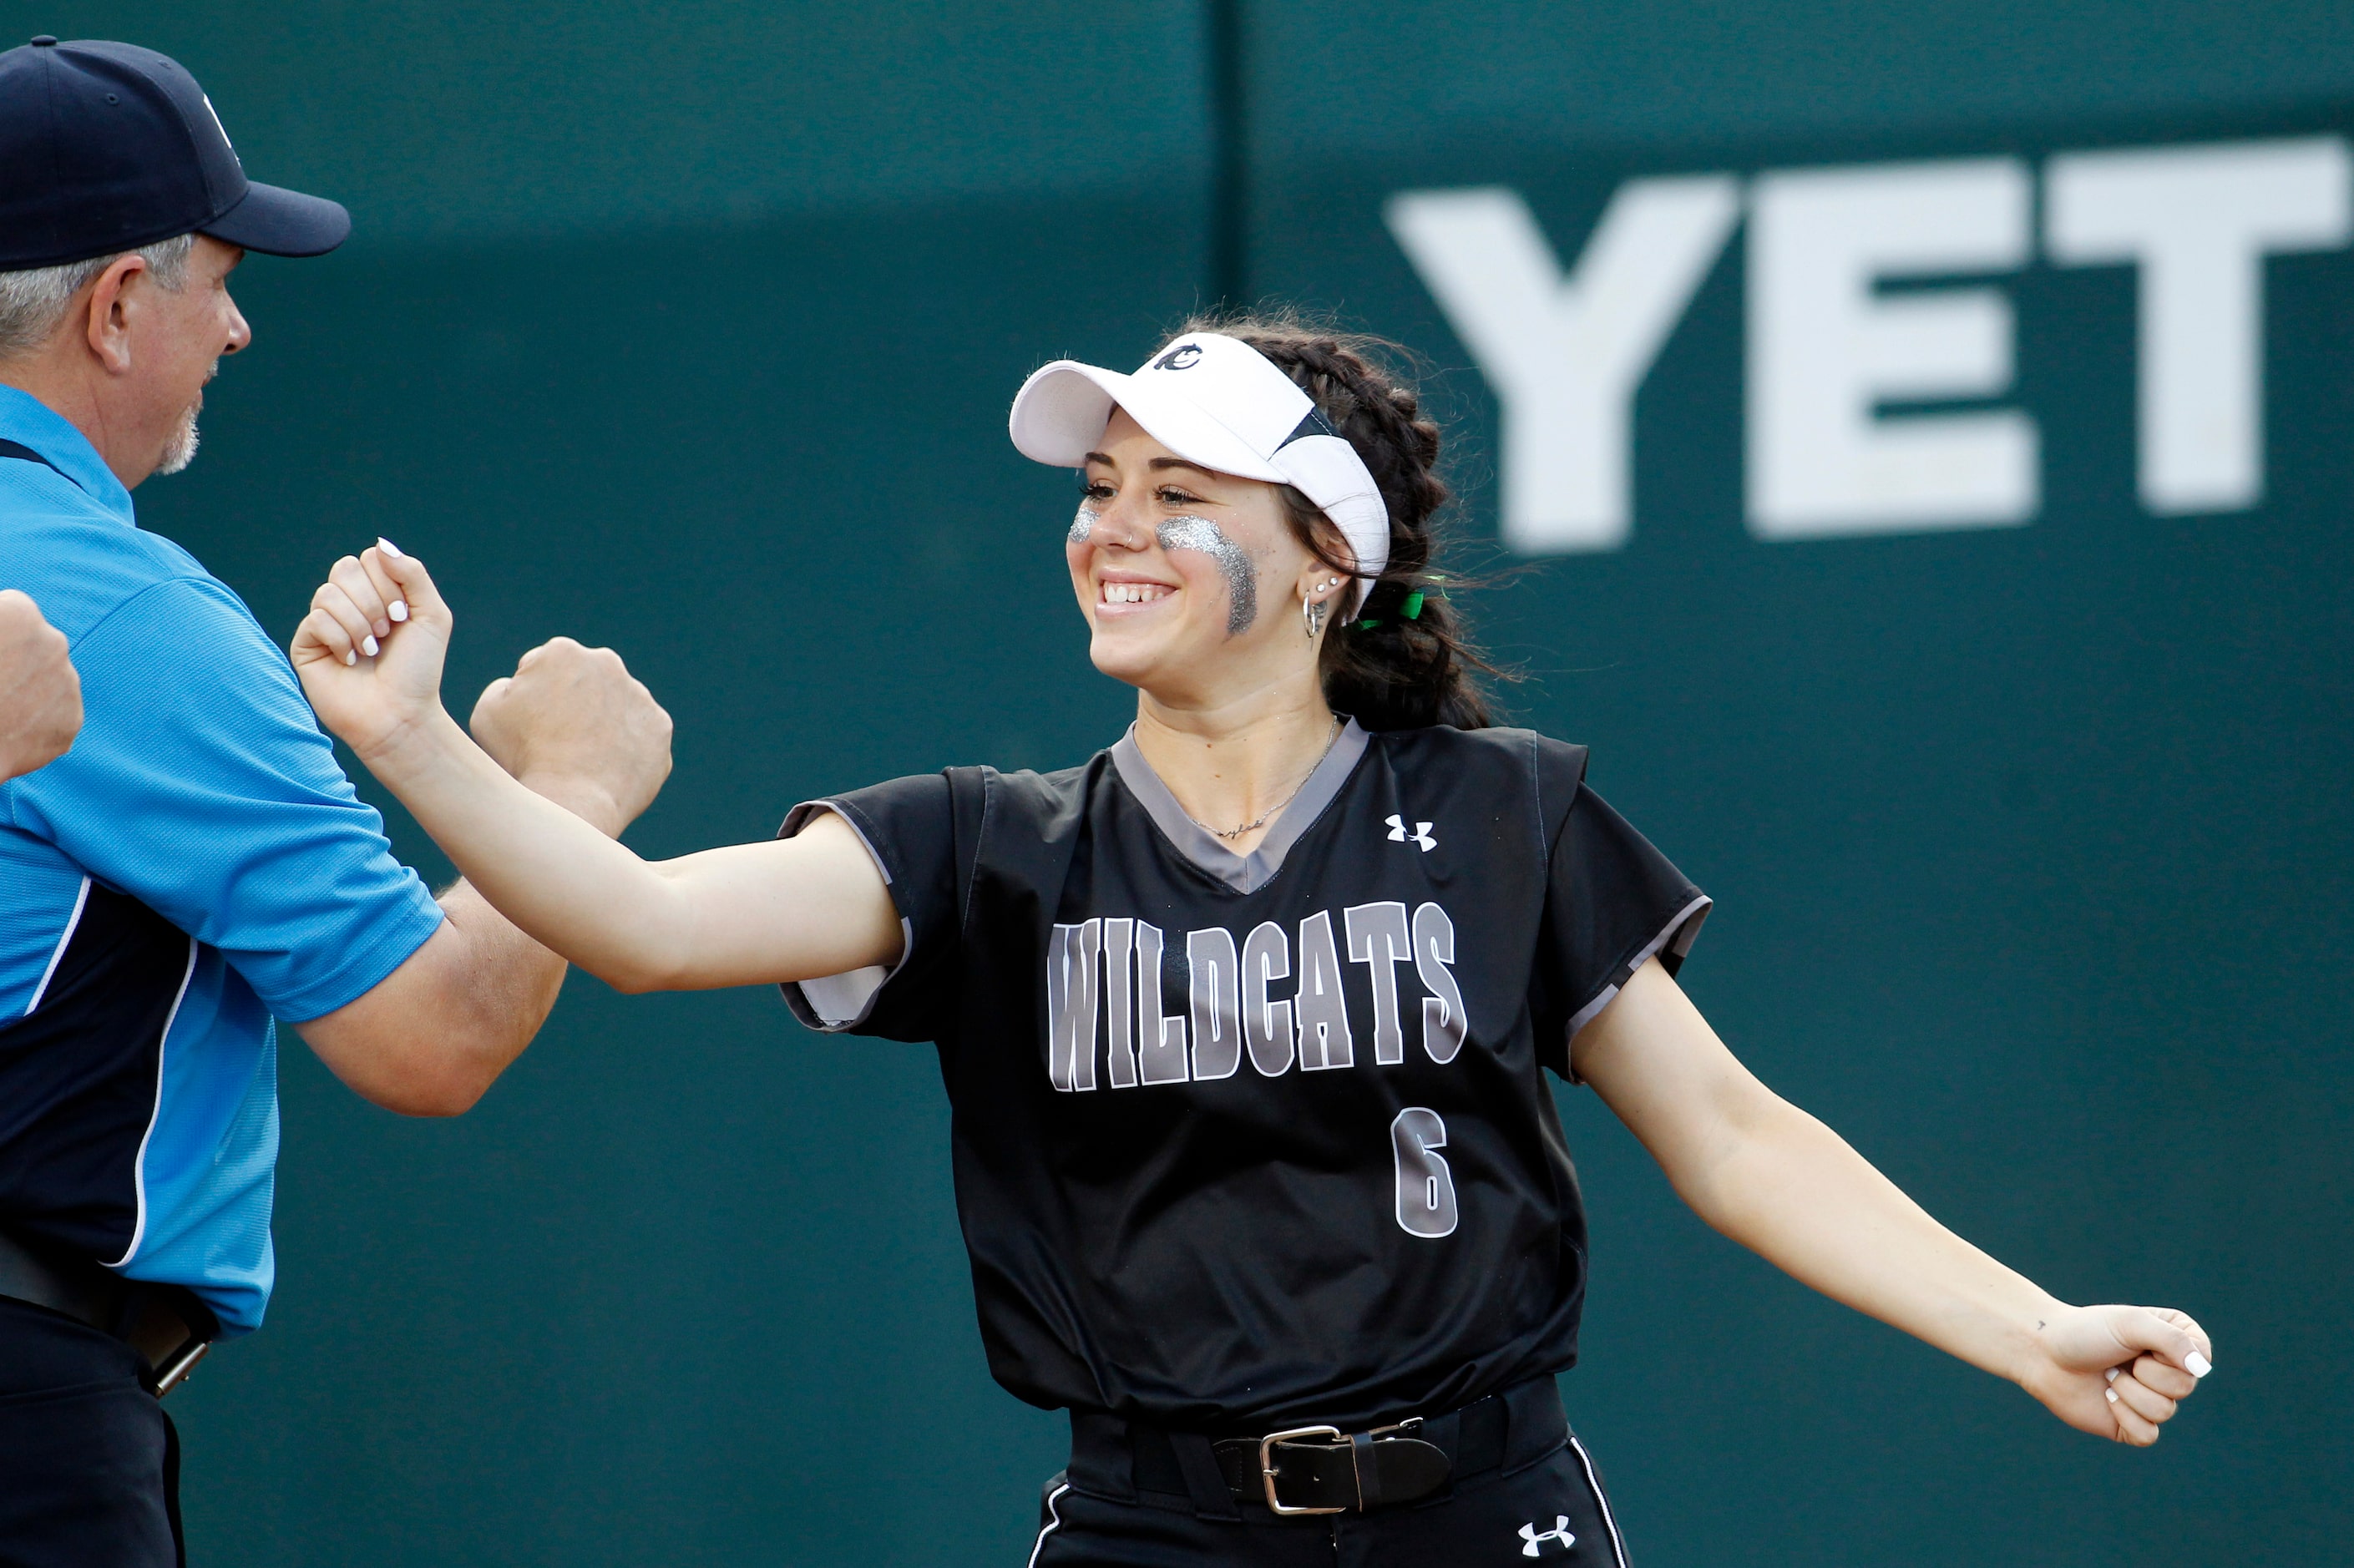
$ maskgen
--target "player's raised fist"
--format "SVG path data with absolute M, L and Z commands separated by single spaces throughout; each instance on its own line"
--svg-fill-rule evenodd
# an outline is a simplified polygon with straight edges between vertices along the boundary
M 2157 1443 L 2160 1427 L 2211 1370 L 2212 1345 L 2198 1322 L 2178 1310 L 2118 1305 L 2066 1308 L 2040 1330 L 2042 1364 L 2021 1383 L 2062 1419 L 2081 1430 L 2137 1446 Z
M 526 782 L 557 777 L 588 781 L 608 793 L 626 823 L 652 802 L 670 771 L 672 721 L 644 684 L 631 676 L 618 653 L 559 637 L 525 654 L 514 675 L 491 683 L 475 706 L 469 725 L 478 744 L 514 777 Z
M 67 638 L 47 623 L 34 601 L 20 591 L 0 589 L 0 781 L 37 769 L 65 753 L 80 728 L 82 711 L 79 677 L 69 659 Z
M 317 591 L 291 646 L 291 660 L 322 723 L 367 761 L 440 710 L 439 686 L 451 628 L 451 615 L 421 562 L 381 538 L 376 545 L 336 562 Z

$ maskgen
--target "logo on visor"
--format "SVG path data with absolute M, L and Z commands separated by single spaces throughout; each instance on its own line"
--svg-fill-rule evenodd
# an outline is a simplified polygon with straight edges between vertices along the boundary
M 1160 370 L 1181 371 L 1191 367 L 1201 359 L 1203 351 L 1199 345 L 1189 343 L 1172 348 L 1153 363 L 1152 368 Z

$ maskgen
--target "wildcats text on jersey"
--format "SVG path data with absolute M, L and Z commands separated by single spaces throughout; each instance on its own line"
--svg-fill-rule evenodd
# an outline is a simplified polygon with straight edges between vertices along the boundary
M 1452 1062 L 1467 1038 L 1468 1022 L 1455 975 L 1455 924 L 1439 904 L 1385 901 L 1348 906 L 1339 913 L 1321 909 L 1299 922 L 1297 938 L 1272 920 L 1257 925 L 1240 942 L 1223 926 L 1188 931 L 1180 955 L 1159 927 L 1134 917 L 1100 917 L 1054 926 L 1045 953 L 1048 1076 L 1057 1092 L 1092 1092 L 1100 1081 L 1113 1089 L 1229 1078 L 1246 1059 L 1264 1076 L 1355 1066 L 1356 1043 L 1350 1022 L 1348 989 L 1355 986 L 1373 1023 L 1373 1059 L 1377 1065 L 1402 1065 L 1407 1045 L 1399 968 L 1410 963 L 1420 986 L 1418 1045 L 1436 1065 Z M 1164 991 L 1184 989 L 1185 1011 L 1164 1016 Z M 1179 984 L 1164 987 L 1164 962 Z

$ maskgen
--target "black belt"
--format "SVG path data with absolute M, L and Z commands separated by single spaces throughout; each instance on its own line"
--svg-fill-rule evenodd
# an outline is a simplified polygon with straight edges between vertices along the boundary
M 1241 1517 L 1241 1506 L 1256 1505 L 1285 1516 L 1365 1511 L 1433 1496 L 1454 1479 L 1534 1460 L 1566 1441 L 1568 1428 L 1554 1380 L 1547 1375 L 1434 1417 L 1410 1416 L 1353 1433 L 1331 1425 L 1292 1426 L 1255 1436 L 1216 1437 L 1155 1427 L 1097 1413 L 1075 1412 L 1071 1482 L 1079 1489 L 1214 1517 Z
M 159 1399 L 186 1377 L 219 1334 L 217 1319 L 193 1293 L 180 1287 L 131 1281 L 93 1262 L 32 1246 L 0 1230 L 0 1295 L 71 1318 L 129 1345 L 143 1360 L 144 1386 Z
M 1416 1436 L 1424 1423 L 1419 1418 L 1349 1435 L 1331 1425 L 1292 1428 L 1258 1438 L 1215 1440 L 1211 1446 L 1231 1493 L 1239 1500 L 1261 1497 L 1277 1515 L 1296 1515 L 1368 1511 L 1388 1503 L 1416 1500 L 1435 1492 L 1451 1478 L 1454 1461 L 1445 1449 Z

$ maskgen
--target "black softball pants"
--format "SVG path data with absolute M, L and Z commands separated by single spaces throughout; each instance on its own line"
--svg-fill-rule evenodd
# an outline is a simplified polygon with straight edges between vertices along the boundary
M 183 1562 L 176 1491 L 178 1454 L 175 1436 L 159 1401 L 141 1384 L 142 1359 L 129 1346 L 67 1317 L 7 1298 L 0 1298 L 0 1568 L 176 1568 Z
M 1512 1568 L 1543 1560 L 1584 1568 L 1628 1568 L 1626 1552 L 1593 1461 L 1562 1416 L 1549 1378 L 1543 1390 L 1551 1416 L 1524 1422 L 1530 1400 L 1515 1397 L 1515 1432 L 1500 1463 L 1457 1478 L 1427 1499 L 1372 1512 L 1279 1518 L 1260 1502 L 1238 1502 L 1198 1461 L 1182 1467 L 1200 1478 L 1184 1498 L 1137 1486 L 1120 1471 L 1116 1446 L 1077 1432 L 1072 1468 L 1048 1482 L 1042 1498 L 1040 1529 L 1026 1568 L 1204 1568 L 1214 1563 L 1264 1568 L 1432 1568 L 1436 1565 Z

